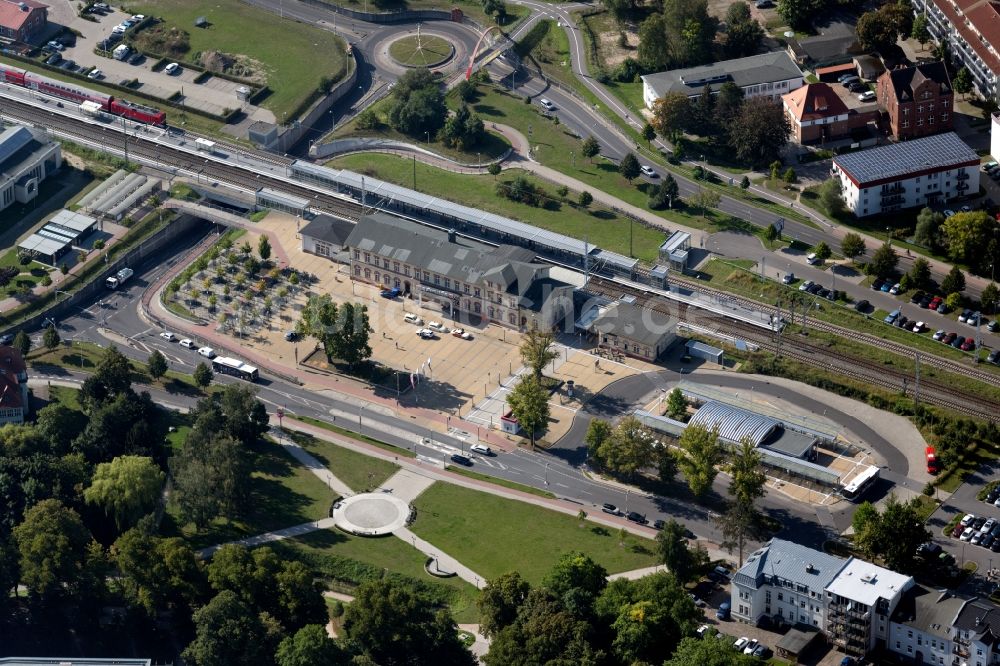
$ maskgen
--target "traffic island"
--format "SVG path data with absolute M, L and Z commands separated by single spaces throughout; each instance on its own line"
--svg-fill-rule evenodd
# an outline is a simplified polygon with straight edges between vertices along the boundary
M 399 65 L 409 68 L 417 68 L 421 67 L 432 68 L 438 67 L 449 61 L 453 56 L 455 51 L 454 46 L 442 38 L 431 35 L 423 35 L 419 34 L 401 38 L 391 43 L 388 50 L 389 56 Z

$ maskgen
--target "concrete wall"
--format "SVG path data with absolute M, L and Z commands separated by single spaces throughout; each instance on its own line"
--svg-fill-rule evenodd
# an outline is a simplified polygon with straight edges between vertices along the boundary
M 330 92 L 316 101 L 304 115 L 280 134 L 273 148 L 274 152 L 286 153 L 305 136 L 306 132 L 322 118 L 334 104 L 352 90 L 358 75 L 358 64 L 353 49 L 349 61 L 350 74 L 331 88 Z
M 123 268 L 137 264 L 149 255 L 159 251 L 179 237 L 188 233 L 200 224 L 205 224 L 201 219 L 183 215 L 107 266 L 105 270 L 97 273 L 91 282 L 76 291 L 67 299 L 61 301 L 46 310 L 19 324 L 0 331 L 4 333 L 13 333 L 21 328 L 30 331 L 40 329 L 44 319 L 50 317 L 58 321 L 63 317 L 75 312 L 82 303 L 88 302 L 98 295 L 109 292 L 103 283 L 105 278 Z

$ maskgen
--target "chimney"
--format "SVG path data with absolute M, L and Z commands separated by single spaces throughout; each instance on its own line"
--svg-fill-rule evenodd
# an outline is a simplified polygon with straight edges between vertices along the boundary
M 456 232 L 454 228 L 452 228 L 448 230 L 448 242 L 453 243 L 457 242 L 456 241 Z

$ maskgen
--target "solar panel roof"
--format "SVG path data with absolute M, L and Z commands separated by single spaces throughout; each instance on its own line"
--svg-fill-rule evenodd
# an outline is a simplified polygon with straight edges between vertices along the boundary
M 858 184 L 863 184 L 886 179 L 892 179 L 930 169 L 941 169 L 971 161 L 978 163 L 979 159 L 975 152 L 953 132 L 949 132 L 834 157 L 833 162 Z

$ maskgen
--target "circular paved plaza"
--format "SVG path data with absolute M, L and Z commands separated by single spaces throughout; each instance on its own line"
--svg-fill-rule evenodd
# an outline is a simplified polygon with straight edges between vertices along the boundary
M 337 526 L 345 531 L 358 535 L 371 536 L 385 535 L 405 526 L 411 510 L 406 502 L 388 493 L 364 493 L 349 497 L 337 503 L 334 508 L 333 517 Z

